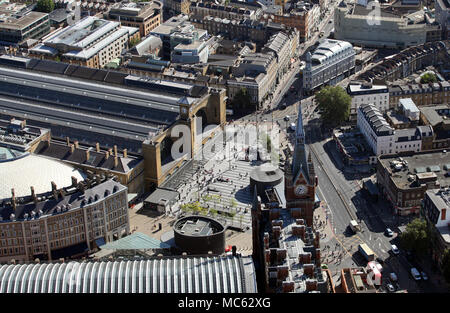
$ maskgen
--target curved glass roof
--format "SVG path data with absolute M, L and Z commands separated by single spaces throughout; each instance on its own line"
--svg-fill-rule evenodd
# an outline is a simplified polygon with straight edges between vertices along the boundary
M 254 268 L 251 257 L 229 256 L 199 257 L 180 257 L 127 261 L 77 262 L 45 264 L 33 264 L 1 265 L 0 270 L 0 293 L 7 293 L 253 293 L 257 292 Z

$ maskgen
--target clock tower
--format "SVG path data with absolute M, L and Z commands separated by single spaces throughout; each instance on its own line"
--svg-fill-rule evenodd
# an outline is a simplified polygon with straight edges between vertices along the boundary
M 301 108 L 301 103 L 299 109 L 298 118 L 295 136 L 295 145 L 291 161 L 286 163 L 285 182 L 285 186 L 286 208 L 291 208 L 291 213 L 293 217 L 305 219 L 307 226 L 313 227 L 313 215 L 316 189 L 318 181 L 315 173 L 313 161 L 305 143 L 305 136 Z

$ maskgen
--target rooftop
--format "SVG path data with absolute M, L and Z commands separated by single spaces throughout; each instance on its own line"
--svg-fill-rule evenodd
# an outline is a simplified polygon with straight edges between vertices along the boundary
M 359 107 L 359 111 L 364 115 L 364 117 L 371 127 L 374 132 L 378 135 L 381 135 L 385 133 L 389 133 L 393 132 L 393 128 L 389 125 L 381 113 L 375 105 L 371 104 L 364 104 Z
M 92 187 L 87 189 L 83 192 L 78 190 L 74 187 L 70 188 L 66 188 L 67 192 L 65 196 L 56 200 L 51 193 L 51 185 L 49 181 L 45 190 L 49 193 L 46 195 L 47 199 L 43 198 L 36 203 L 32 202 L 25 204 L 17 204 L 15 211 L 12 206 L 0 206 L 0 215 L 3 221 L 11 220 L 11 214 L 14 214 L 14 220 L 39 218 L 46 215 L 54 215 L 89 204 L 99 201 L 107 197 L 116 192 L 127 190 L 127 188 L 114 180 L 110 179 L 99 183 L 94 182 Z M 46 159 L 50 162 L 52 162 L 51 166 L 45 164 L 33 164 L 37 169 L 30 169 L 30 177 L 40 177 L 44 176 L 47 178 L 49 174 L 45 174 L 47 170 L 54 175 L 51 179 L 60 177 L 60 184 L 55 182 L 58 189 L 72 185 L 73 182 L 67 183 L 67 178 L 71 181 L 71 176 L 75 176 L 80 181 L 84 178 L 79 171 L 59 162 Z M 62 166 L 58 168 L 53 164 L 58 163 Z M 28 181 L 25 185 L 29 185 L 33 182 Z M 35 193 L 39 193 L 35 185 Z M 27 192 L 26 196 L 31 195 L 31 192 Z M 36 158 L 44 159 L 46 158 L 34 156 Z M 73 170 L 67 172 L 67 167 Z
M 445 124 L 446 125 L 450 125 L 450 105 L 448 104 L 444 104 L 440 105 L 422 106 L 420 108 L 421 113 L 426 119 L 433 127 L 441 123 Z
M 71 177 L 73 176 L 80 180 L 84 179 L 85 175 L 80 171 L 66 164 L 45 157 L 27 154 L 21 155 L 21 157 L 0 162 L 0 171 L 2 178 L 0 181 L 0 199 L 11 198 L 11 189 L 14 188 L 16 197 L 22 197 L 31 195 L 30 186 L 34 187 L 35 193 L 38 194 L 51 191 L 51 182 L 54 181 L 59 188 L 70 186 L 72 183 Z M 23 178 L 26 173 L 26 179 Z
M 160 241 L 156 239 L 139 232 L 137 232 L 112 242 L 110 242 L 99 247 L 103 250 L 144 250 L 165 249 L 169 249 L 170 247 L 169 245 Z
M 447 170 L 444 169 L 448 166 L 450 167 L 450 153 L 446 153 L 439 151 L 429 153 L 417 153 L 411 156 L 402 156 L 401 158 L 407 165 L 403 165 L 401 170 L 395 170 L 394 168 L 395 164 L 402 164 L 398 156 L 383 156 L 379 157 L 379 161 L 382 165 L 389 173 L 397 187 L 404 189 L 418 187 L 416 184 L 416 178 L 432 180 L 436 179 L 440 184 L 441 187 L 450 186 L 450 177 L 446 177 Z
M 30 281 L 30 273 L 40 273 L 34 278 L 35 282 L 27 292 L 32 293 L 81 293 L 146 293 L 150 292 L 159 293 L 256 293 L 257 289 L 254 264 L 251 257 L 225 255 L 227 256 L 166 257 L 135 260 L 91 262 L 76 262 L 40 264 L 33 264 L 27 265 L 30 270 L 19 276 L 15 275 L 22 272 L 17 270 L 23 264 L 11 265 L 6 264 L 0 266 L 0 281 L 5 273 L 12 272 L 11 279 L 18 282 L 23 281 Z M 73 271 L 77 277 L 84 277 L 84 284 L 71 283 L 72 275 L 56 275 L 65 272 Z M 22 291 L 15 288 L 10 290 L 6 288 L 8 284 L 1 284 L 5 288 L 0 289 L 0 294 L 9 291 L 18 293 Z M 44 269 L 53 279 L 44 284 Z M 104 278 L 105 283 L 99 283 L 98 277 Z

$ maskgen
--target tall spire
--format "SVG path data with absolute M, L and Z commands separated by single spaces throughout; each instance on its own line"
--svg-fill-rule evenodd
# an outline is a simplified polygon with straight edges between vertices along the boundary
M 292 164 L 292 172 L 294 179 L 298 176 L 299 172 L 302 171 L 306 180 L 311 183 L 309 175 L 309 170 L 307 158 L 307 154 L 305 142 L 305 135 L 302 116 L 301 100 L 300 102 L 298 116 L 297 125 L 295 135 L 295 143 L 293 159 Z

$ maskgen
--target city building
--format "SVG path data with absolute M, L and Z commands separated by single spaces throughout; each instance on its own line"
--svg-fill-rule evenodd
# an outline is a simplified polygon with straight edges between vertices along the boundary
M 420 120 L 422 124 L 433 128 L 433 139 L 432 146 L 428 149 L 444 149 L 450 147 L 450 108 L 448 102 L 447 104 L 426 106 L 420 107 Z
M 164 0 L 164 10 L 169 12 L 171 15 L 186 14 L 190 14 L 190 10 L 191 2 L 190 0 Z
M 423 212 L 430 230 L 434 235 L 435 240 L 432 241 L 432 258 L 437 264 L 441 264 L 443 253 L 446 249 L 450 249 L 450 188 L 447 186 L 439 189 L 427 190 L 425 196 L 423 203 Z M 450 171 L 450 164 L 446 164 L 444 170 Z
M 448 59 L 447 48 L 448 41 L 438 41 L 436 42 L 431 42 L 420 45 L 407 48 L 398 53 L 385 58 L 381 63 L 358 75 L 358 80 L 360 79 L 372 82 L 375 84 L 385 84 L 388 82 L 407 77 L 422 69 L 432 65 L 446 64 Z M 418 101 L 410 96 L 406 96 L 413 98 L 416 104 L 420 105 Z M 394 101 L 391 93 L 390 98 Z
M 443 30 L 444 34 L 444 39 L 449 39 L 450 37 L 450 23 L 449 19 L 450 15 L 450 3 L 446 0 L 436 0 L 434 1 L 435 13 L 435 17 L 436 21 L 440 24 Z
M 389 93 L 390 107 L 392 108 L 396 106 L 402 98 L 411 98 L 414 103 L 418 106 L 421 106 L 437 104 L 445 104 L 450 102 L 450 83 L 447 81 L 443 81 L 441 82 L 432 83 L 426 84 L 393 84 L 389 85 Z
M 237 7 L 230 5 L 222 5 L 211 2 L 192 2 L 189 10 L 191 15 L 200 17 L 211 16 L 222 18 L 233 19 L 244 19 L 257 20 L 261 16 L 262 10 L 259 8 L 250 9 L 241 7 Z
M 271 206 L 264 206 L 259 196 L 255 201 L 252 214 L 253 261 L 254 259 L 259 292 L 268 293 L 330 293 L 332 289 L 331 276 L 328 270 L 323 270 L 321 262 L 320 235 L 319 231 L 313 231 L 312 227 L 306 225 L 305 220 L 301 218 L 300 209 L 296 208 L 278 208 Z
M 421 45 L 427 42 L 427 38 L 440 40 L 440 36 L 441 28 L 437 25 L 428 25 L 422 22 L 416 23 L 409 18 L 392 13 L 385 9 L 380 7 L 376 8 L 375 2 L 371 2 L 367 5 L 356 4 L 352 5 L 347 5 L 343 0 L 335 10 L 335 39 L 344 40 L 356 45 L 367 47 L 382 48 L 405 48 L 407 47 Z M 428 31 L 432 33 L 427 35 Z
M 225 253 L 225 226 L 217 220 L 204 216 L 187 216 L 179 219 L 175 222 L 173 227 L 174 237 L 174 241 L 177 249 L 182 253 L 184 252 L 188 254 L 195 255 L 207 254 L 210 253 L 218 255 Z
M 422 133 L 419 128 L 394 129 L 389 124 L 378 109 L 373 104 L 364 104 L 359 107 L 357 118 L 357 126 L 366 139 L 374 154 L 378 156 L 385 154 L 396 154 L 406 152 L 417 152 L 421 151 L 422 143 Z
M 303 71 L 303 85 L 306 94 L 311 94 L 322 86 L 327 85 L 334 85 L 350 75 L 354 71 L 355 65 L 355 52 L 352 45 L 348 42 L 328 39 L 319 44 L 311 56 L 311 52 L 307 52 L 305 69 Z
M 296 52 L 298 45 L 298 36 L 296 32 L 289 32 L 287 33 L 279 32 L 270 37 L 262 50 L 263 53 L 273 52 L 275 55 L 278 68 L 277 73 L 277 81 L 281 81 L 282 78 L 289 69 Z
M 145 37 L 162 22 L 162 11 L 163 5 L 161 1 L 153 0 L 150 2 L 140 2 L 116 3 L 111 6 L 108 13 L 104 14 L 104 18 L 109 20 L 118 21 L 123 26 L 139 28 L 140 37 Z
M 23 4 L 3 2 L 4 3 L 0 3 L 0 19 L 3 23 L 0 23 L 0 45 L 7 46 L 22 46 L 27 47 L 31 46 L 50 32 L 50 24 L 49 15 L 46 13 L 31 11 L 32 9 Z
M 233 68 L 233 77 L 227 80 L 228 94 L 229 99 L 233 99 L 236 94 L 243 88 L 246 88 L 252 104 L 253 104 L 258 108 L 263 102 L 275 89 L 277 81 L 278 69 L 276 58 L 273 52 L 268 53 L 250 53 L 243 56 L 238 66 Z
M 299 110 L 295 134 L 295 144 L 294 149 L 290 154 L 293 158 L 287 161 L 285 167 L 285 188 L 286 208 L 291 209 L 292 217 L 304 219 L 306 227 L 313 227 L 313 217 L 315 206 L 314 206 L 317 184 L 318 186 L 318 179 L 315 173 L 314 165 L 311 154 L 305 143 L 305 134 L 302 115 L 302 110 Z
M 123 151 L 127 148 L 127 156 L 141 156 L 144 160 L 144 190 L 149 191 L 161 184 L 183 164 L 193 157 L 200 147 L 213 135 L 215 131 L 197 134 L 196 117 L 202 117 L 203 126 L 211 124 L 221 128 L 226 121 L 225 110 L 226 90 L 196 85 L 137 76 L 122 72 L 94 69 L 66 63 L 20 57 L 0 56 L 0 73 L 4 77 L 0 86 L 1 110 L 0 117 L 7 120 L 11 117 L 27 119 L 27 124 L 51 129 L 52 138 L 65 143 L 64 150 L 60 148 L 56 151 L 72 151 L 72 144 L 78 141 L 80 146 L 92 147 L 89 157 L 96 157 L 92 164 L 106 160 L 106 167 L 112 170 L 120 169 L 129 183 L 133 181 L 134 175 L 140 176 L 139 158 L 133 161 L 108 149 Z M 171 148 L 177 138 L 171 136 L 172 129 L 177 125 L 186 125 L 191 131 L 191 149 L 180 158 L 172 159 Z M 74 162 L 90 165 L 86 153 L 89 148 L 79 150 L 74 147 L 76 153 Z M 72 156 L 64 156 L 57 152 L 56 158 L 72 160 Z M 97 142 L 101 147 L 101 152 L 97 155 Z M 66 137 L 70 137 L 69 144 Z
M 292 161 L 286 163 L 286 168 L 284 185 L 285 191 L 284 198 L 277 190 L 276 186 L 265 189 L 265 197 L 258 196 L 258 187 L 254 184 L 254 201 L 252 211 L 252 228 L 253 254 L 260 292 L 271 292 L 296 293 L 315 292 L 328 293 L 334 290 L 330 272 L 321 268 L 320 232 L 313 230 L 313 216 L 315 196 L 315 190 L 318 181 L 316 177 L 312 160 L 305 143 L 302 114 L 300 109 L 295 136 L 295 144 Z
M 450 154 L 443 150 L 430 152 L 418 152 L 400 157 L 392 155 L 379 156 L 377 166 L 377 184 L 382 195 L 391 203 L 394 213 L 399 215 L 418 214 L 420 211 L 421 204 L 427 190 L 436 189 L 450 186 L 450 178 L 447 174 L 448 165 L 450 162 Z
M 225 39 L 256 43 L 255 44 L 259 47 L 264 46 L 271 36 L 280 31 L 286 32 L 286 26 L 272 22 L 252 20 L 250 19 L 229 19 L 210 16 L 196 16 L 194 15 L 190 17 L 190 21 L 197 27 L 206 30 L 209 34 L 220 35 Z
M 84 18 L 75 24 L 56 31 L 49 36 L 40 44 L 29 50 L 29 55 L 37 58 L 53 60 L 65 62 L 71 64 L 77 64 L 93 68 L 102 68 L 114 59 L 119 57 L 124 49 L 128 47 L 129 40 L 138 40 L 140 37 L 138 29 L 129 27 L 121 27 L 119 23 L 88 16 Z
M 342 127 L 333 130 L 333 138 L 336 143 L 337 150 L 339 151 L 342 157 L 344 164 L 352 166 L 355 165 L 375 165 L 377 162 L 377 158 L 374 154 L 371 147 L 368 144 L 363 134 L 356 128 L 348 128 Z
M 300 2 L 297 5 L 291 6 L 289 10 L 283 12 L 283 14 L 279 14 L 265 13 L 261 15 L 261 20 L 274 22 L 275 23 L 282 24 L 289 28 L 295 28 L 299 33 L 299 41 L 304 42 L 309 39 L 311 35 L 310 31 L 315 28 L 309 25 L 310 22 L 318 23 L 318 19 L 312 20 L 311 16 L 315 14 L 309 14 L 311 8 L 315 8 L 319 6 L 315 5 L 311 5 L 310 3 Z M 317 13 L 317 9 L 315 9 L 314 13 Z
M 357 111 L 360 105 L 370 103 L 376 106 L 379 111 L 384 112 L 388 110 L 390 102 L 389 99 L 389 88 L 385 85 L 373 85 L 372 83 L 364 82 L 350 82 L 347 88 L 347 92 L 352 98 L 350 110 L 350 119 L 356 119 Z
M 97 176 L 93 179 L 87 178 L 82 172 L 62 163 L 32 154 L 15 155 L 0 163 L 1 171 L 4 178 L 2 181 L 0 207 L 0 228 L 2 247 L 0 251 L 0 258 L 3 262 L 12 260 L 21 261 L 31 261 L 37 258 L 41 260 L 50 260 L 85 256 L 96 249 L 101 242 L 108 242 L 128 234 L 129 228 L 127 188 L 110 178 Z M 20 179 L 20 172 L 27 172 L 27 180 Z
M 171 53 L 171 62 L 176 63 L 190 64 L 203 63 L 207 63 L 209 55 L 209 46 L 207 41 L 195 41 L 186 45 L 181 43 L 174 47 Z
M 343 268 L 340 273 L 340 278 L 339 276 L 340 284 L 335 287 L 337 293 L 377 293 L 376 287 L 364 267 L 359 267 L 357 268 Z
M 93 261 L 75 261 L 59 263 L 7 264 L 0 266 L 0 281 L 16 281 L 18 284 L 1 284 L 0 293 L 12 292 L 17 293 L 155 293 L 225 293 L 229 294 L 248 293 L 257 293 L 254 264 L 251 257 L 237 255 L 213 256 L 207 255 L 203 256 L 170 256 L 154 258 L 128 258 L 123 260 Z M 28 284 L 24 282 L 34 282 Z M 19 289 L 19 285 L 24 287 Z
M 201 42 L 206 40 L 208 35 L 207 31 L 202 29 L 196 28 L 193 24 L 188 21 L 188 15 L 179 15 L 171 18 L 160 25 L 151 31 L 151 35 L 159 37 L 162 41 L 163 45 L 163 59 L 170 60 L 172 52 L 178 44 L 188 45 L 193 44 L 197 42 Z

